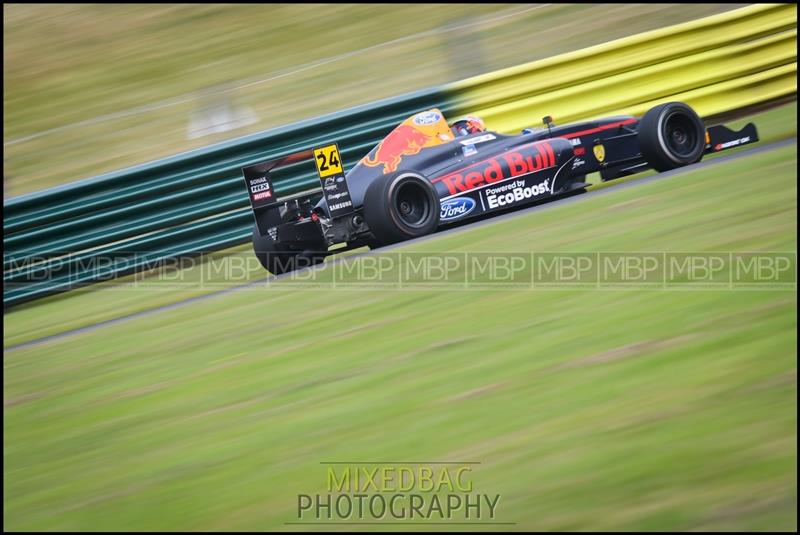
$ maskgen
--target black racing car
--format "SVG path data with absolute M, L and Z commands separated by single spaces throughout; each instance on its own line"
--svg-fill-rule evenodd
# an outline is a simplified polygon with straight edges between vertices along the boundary
M 253 246 L 260 263 L 270 272 L 278 274 L 321 262 L 332 245 L 346 244 L 336 252 L 364 246 L 375 247 L 422 236 L 464 221 L 584 191 L 586 174 L 598 171 L 604 181 L 652 168 L 660 172 L 699 162 L 704 154 L 759 141 L 752 122 L 736 133 L 722 125 L 706 128 L 696 113 L 686 103 L 669 102 L 650 109 L 641 117 L 619 116 L 555 127 L 549 117 L 544 118 L 545 128 L 526 129 L 518 136 L 485 131 L 457 137 L 438 109 L 420 112 L 403 121 L 345 175 L 336 144 L 298 152 L 242 168 L 255 218 Z M 276 199 L 270 175 L 277 167 L 314 158 L 321 183 L 321 191 L 281 200 Z

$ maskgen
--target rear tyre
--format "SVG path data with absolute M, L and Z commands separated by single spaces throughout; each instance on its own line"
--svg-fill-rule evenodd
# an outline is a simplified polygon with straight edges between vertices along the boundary
M 642 153 L 648 164 L 658 171 L 665 171 L 695 163 L 701 160 L 705 147 L 705 128 L 701 120 L 691 107 L 684 103 L 678 102 L 670 102 L 655 107 L 646 112 L 640 122 L 637 137 Z
M 438 227 L 440 215 L 440 202 L 434 186 L 420 174 L 408 171 L 401 171 L 381 176 L 368 186 L 364 199 L 364 219 L 379 244 L 384 245 L 418 237 L 431 233 Z
M 277 275 L 318 264 L 324 260 L 324 254 L 315 254 L 305 253 L 301 251 L 292 250 L 281 244 L 274 241 L 268 234 L 263 236 L 259 234 L 257 227 L 253 228 L 253 246 L 255 254 L 262 266 L 272 274 Z

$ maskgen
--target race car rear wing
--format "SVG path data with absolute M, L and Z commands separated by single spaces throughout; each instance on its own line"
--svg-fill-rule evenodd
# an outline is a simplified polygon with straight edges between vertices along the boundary
M 307 191 L 298 195 L 278 197 L 275 191 L 271 174 L 277 169 L 313 158 L 313 151 L 309 149 L 289 154 L 242 168 L 244 178 L 258 231 L 262 235 L 266 234 L 268 228 L 275 226 L 281 222 L 279 210 L 274 208 L 296 202 L 298 206 L 307 199 L 309 201 L 319 193 Z
M 349 213 L 353 209 L 337 144 L 331 144 L 322 147 L 302 150 L 242 168 L 242 170 L 257 228 L 262 235 L 266 234 L 269 228 L 280 224 L 282 218 L 280 209 L 275 209 L 283 205 L 288 210 L 293 208 L 296 213 L 310 215 L 311 205 L 324 196 L 327 202 L 331 216 L 336 217 Z M 320 185 L 294 195 L 278 197 L 274 188 L 272 173 L 281 168 L 306 161 L 311 159 L 315 160 Z

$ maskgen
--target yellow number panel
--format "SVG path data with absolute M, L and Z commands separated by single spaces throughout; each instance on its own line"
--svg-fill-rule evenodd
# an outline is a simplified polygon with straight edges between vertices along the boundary
M 334 175 L 343 174 L 343 169 L 340 155 L 336 144 L 334 144 L 314 149 L 314 156 L 319 176 L 323 178 Z

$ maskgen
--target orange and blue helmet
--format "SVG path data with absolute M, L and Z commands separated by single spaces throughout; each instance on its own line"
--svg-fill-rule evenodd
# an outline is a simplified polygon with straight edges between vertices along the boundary
M 457 136 L 463 136 L 486 131 L 486 127 L 484 121 L 478 117 L 474 116 L 467 116 L 454 122 L 451 126 L 453 133 Z

